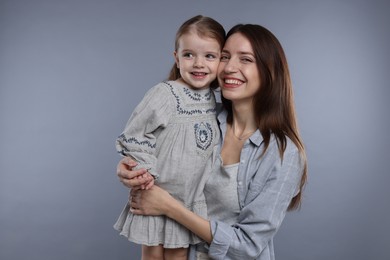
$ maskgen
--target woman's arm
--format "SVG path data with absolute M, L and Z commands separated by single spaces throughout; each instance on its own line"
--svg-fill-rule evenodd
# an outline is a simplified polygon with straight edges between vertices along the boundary
M 209 221 L 202 218 L 187 209 L 167 192 L 157 186 L 153 186 L 150 190 L 144 191 L 132 191 L 131 202 L 132 211 L 134 214 L 149 215 L 165 215 L 177 221 L 209 244 L 209 255 L 214 259 L 255 259 L 266 249 L 279 228 L 283 220 L 289 204 L 293 196 L 296 194 L 302 170 L 299 153 L 295 152 L 285 154 L 283 164 L 277 163 L 273 167 L 266 169 L 260 167 L 259 171 L 265 173 L 272 169 L 272 171 L 265 183 L 261 184 L 253 180 L 246 197 L 246 202 L 239 215 L 236 223 L 232 225 L 213 219 Z
M 209 221 L 199 216 L 186 208 L 166 191 L 155 185 L 151 189 L 147 190 L 131 191 L 131 211 L 133 214 L 144 215 L 165 215 L 170 218 L 173 219 L 185 227 L 208 243 L 212 242 L 212 236 Z
M 299 184 L 303 169 L 299 152 L 293 149 L 287 148 L 282 162 L 277 157 L 278 152 L 276 147 L 272 153 L 265 154 L 255 176 L 251 181 L 245 196 L 237 222 L 233 225 L 229 225 L 216 219 L 210 220 L 213 239 L 209 248 L 209 256 L 213 259 L 256 259 L 260 255 L 264 255 L 271 254 L 270 248 L 272 240 L 279 228 L 285 216 L 289 204 L 299 189 Z

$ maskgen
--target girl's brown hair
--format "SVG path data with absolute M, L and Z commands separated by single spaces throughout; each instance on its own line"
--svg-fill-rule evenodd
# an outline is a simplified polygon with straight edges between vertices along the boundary
M 206 37 L 215 39 L 219 43 L 221 50 L 224 45 L 225 41 L 225 31 L 222 25 L 212 18 L 200 15 L 197 15 L 184 22 L 178 30 L 176 34 L 175 41 L 175 51 L 177 51 L 179 47 L 179 40 L 181 36 L 185 34 L 190 32 L 191 30 L 195 30 L 200 37 Z M 180 72 L 175 63 L 169 74 L 168 80 L 176 80 L 181 77 Z M 219 85 L 216 78 L 211 84 L 210 87 L 215 88 Z
M 287 137 L 290 138 L 300 151 L 304 166 L 302 177 L 300 183 L 300 192 L 291 200 L 288 210 L 298 209 L 301 203 L 302 193 L 307 177 L 307 165 L 305 149 L 299 133 L 296 116 L 294 102 L 292 84 L 286 57 L 282 47 L 280 43 L 274 35 L 268 30 L 260 25 L 245 24 L 240 24 L 233 27 L 228 33 L 226 38 L 229 38 L 232 34 L 239 33 L 248 39 L 251 44 L 255 56 L 257 67 L 259 72 L 261 85 L 257 93 L 255 94 L 253 104 L 258 128 L 263 136 L 265 147 L 263 154 L 266 150 L 270 142 L 271 134 L 275 135 L 281 157 L 283 160 L 283 154 L 287 145 Z M 228 112 L 228 122 L 232 123 L 232 105 L 230 101 L 222 97 L 223 103 Z

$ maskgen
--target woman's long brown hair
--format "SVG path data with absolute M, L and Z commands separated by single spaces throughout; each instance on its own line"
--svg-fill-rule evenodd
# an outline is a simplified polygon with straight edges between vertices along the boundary
M 253 104 L 258 128 L 263 136 L 265 147 L 263 154 L 269 146 L 271 135 L 275 135 L 281 157 L 283 160 L 283 155 L 287 145 L 287 137 L 291 139 L 300 152 L 304 167 L 302 177 L 300 183 L 300 191 L 292 200 L 288 208 L 290 210 L 299 208 L 301 204 L 302 192 L 307 179 L 307 165 L 305 149 L 299 133 L 295 110 L 292 84 L 286 57 L 282 47 L 280 43 L 274 35 L 268 30 L 260 25 L 244 24 L 240 24 L 233 27 L 227 34 L 227 38 L 236 33 L 240 33 L 250 41 L 255 56 L 256 62 L 260 77 L 261 85 L 254 98 Z M 232 123 L 232 105 L 230 101 L 222 97 L 223 103 L 228 112 L 228 122 Z

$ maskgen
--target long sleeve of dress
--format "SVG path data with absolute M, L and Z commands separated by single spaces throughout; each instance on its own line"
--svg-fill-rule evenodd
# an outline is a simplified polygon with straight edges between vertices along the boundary
M 123 132 L 116 140 L 116 148 L 118 152 L 125 156 L 130 156 L 138 162 L 136 169 L 143 168 L 148 169 L 149 173 L 158 179 L 158 173 L 156 169 L 157 158 L 156 155 L 156 139 L 160 130 L 165 127 L 166 127 L 173 112 L 172 104 L 172 95 L 170 95 L 167 88 L 163 84 L 158 84 L 147 92 L 145 96 L 135 109 L 129 119 Z
M 274 259 L 272 239 L 280 226 L 284 218 L 291 199 L 297 194 L 302 173 L 302 165 L 300 155 L 298 151 L 293 144 L 289 143 L 288 147 L 285 151 L 283 161 L 279 158 L 277 148 L 269 147 L 269 150 L 259 162 L 253 163 L 258 157 L 252 157 L 252 166 L 250 162 L 248 167 L 243 166 L 247 171 L 252 167 L 256 167 L 257 169 L 256 173 L 248 178 L 248 174 L 243 174 L 244 179 L 237 178 L 239 186 L 246 182 L 245 178 L 247 178 L 247 184 L 242 193 L 239 188 L 240 205 L 241 209 L 237 222 L 233 225 L 229 225 L 223 222 L 215 220 L 210 220 L 213 239 L 209 249 L 209 256 L 213 259 Z M 251 162 L 250 156 L 245 156 L 244 150 L 241 159 L 241 163 L 248 165 L 243 158 Z

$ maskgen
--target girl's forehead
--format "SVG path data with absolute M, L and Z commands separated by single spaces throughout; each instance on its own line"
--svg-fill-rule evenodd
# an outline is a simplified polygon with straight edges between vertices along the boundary
M 187 33 L 182 35 L 179 39 L 178 44 L 179 42 L 179 48 L 190 48 L 203 49 L 205 48 L 220 49 L 221 47 L 219 43 L 215 38 L 204 36 L 202 36 L 196 33 Z

